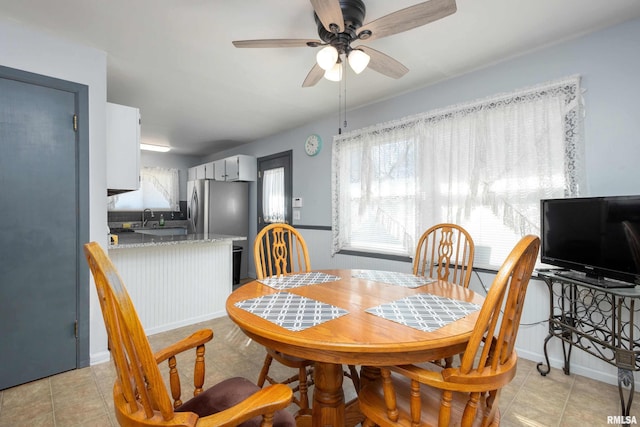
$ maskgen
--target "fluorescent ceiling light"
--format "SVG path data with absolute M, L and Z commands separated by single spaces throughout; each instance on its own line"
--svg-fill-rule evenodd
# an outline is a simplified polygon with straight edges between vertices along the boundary
M 140 149 L 143 150 L 161 152 L 166 152 L 170 151 L 171 148 L 167 146 L 163 146 L 140 143 Z

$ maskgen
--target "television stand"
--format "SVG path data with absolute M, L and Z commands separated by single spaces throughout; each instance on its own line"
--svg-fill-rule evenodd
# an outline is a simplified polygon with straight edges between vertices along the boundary
M 634 288 L 635 284 L 633 283 L 625 282 L 612 279 L 586 276 L 586 273 L 579 272 L 570 270 L 563 270 L 555 273 L 557 275 L 570 279 L 590 284 L 596 286 L 606 288 Z
M 536 370 L 545 377 L 550 371 L 550 366 L 547 348 L 548 341 L 554 337 L 562 340 L 562 348 L 564 360 L 563 370 L 566 375 L 570 375 L 570 357 L 573 346 L 580 349 L 618 368 L 618 386 L 623 417 L 628 417 L 635 391 L 634 372 L 640 370 L 640 289 L 632 288 L 607 288 L 571 278 L 561 272 L 544 271 L 536 274 L 547 284 L 549 291 L 549 333 L 544 342 L 544 351 L 545 363 L 538 363 Z

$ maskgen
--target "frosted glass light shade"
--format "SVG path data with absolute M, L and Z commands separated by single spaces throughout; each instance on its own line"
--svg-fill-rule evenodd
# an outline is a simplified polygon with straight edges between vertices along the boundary
M 342 77 L 342 63 L 337 63 L 330 69 L 325 71 L 324 77 L 329 80 L 331 81 L 335 81 L 336 82 L 341 81 Z
M 339 54 L 336 48 L 332 46 L 326 46 L 318 52 L 316 56 L 316 60 L 318 64 L 322 69 L 326 70 L 330 70 L 336 63 L 338 59 Z
M 370 56 L 361 50 L 357 49 L 353 49 L 349 54 L 348 59 L 349 64 L 352 69 L 356 74 L 360 74 L 367 66 L 370 60 Z

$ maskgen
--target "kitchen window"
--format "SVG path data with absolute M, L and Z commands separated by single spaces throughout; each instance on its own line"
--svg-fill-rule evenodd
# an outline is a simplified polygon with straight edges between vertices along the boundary
M 582 111 L 579 76 L 573 76 L 565 79 L 510 93 L 430 112 L 336 136 L 332 148 L 333 224 L 333 253 L 354 253 L 405 259 L 414 255 L 416 241 L 426 229 L 437 223 L 450 222 L 461 225 L 469 231 L 476 246 L 475 267 L 498 268 L 518 240 L 526 234 L 539 234 L 539 202 L 544 198 L 577 196 L 583 179 L 581 165 L 583 147 L 580 127 Z
M 108 211 L 140 211 L 147 208 L 162 211 L 179 211 L 179 173 L 178 169 L 171 169 L 155 167 L 143 167 L 141 170 L 141 184 L 139 190 L 128 192 L 108 197 Z

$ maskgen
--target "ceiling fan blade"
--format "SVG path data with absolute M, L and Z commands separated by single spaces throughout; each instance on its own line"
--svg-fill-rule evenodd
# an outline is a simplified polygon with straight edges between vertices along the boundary
M 377 72 L 392 78 L 397 79 L 405 75 L 409 70 L 408 68 L 396 60 L 385 54 L 369 47 L 360 45 L 354 48 L 361 50 L 371 57 L 368 66 L 368 67 Z
M 457 10 L 456 4 L 455 0 L 431 0 L 405 8 L 384 16 L 362 26 L 358 31 L 358 37 L 365 31 L 371 32 L 371 36 L 362 35 L 361 40 L 372 40 L 388 36 L 409 30 L 432 22 L 452 14 Z
M 324 75 L 325 71 L 316 63 L 310 71 L 304 81 L 301 87 L 310 87 L 315 85 L 321 80 Z
M 311 0 L 311 3 L 316 14 L 327 31 L 334 33 L 340 33 L 344 31 L 344 20 L 339 0 Z M 333 29 L 332 26 L 336 26 Z
M 278 48 L 301 47 L 316 47 L 323 44 L 323 42 L 319 40 L 309 39 L 262 39 L 258 40 L 248 40 L 232 41 L 233 45 L 238 48 Z

